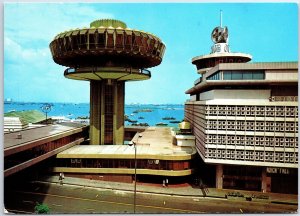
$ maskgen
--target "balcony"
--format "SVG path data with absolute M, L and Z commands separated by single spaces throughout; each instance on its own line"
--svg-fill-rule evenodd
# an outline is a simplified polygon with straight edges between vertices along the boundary
M 86 67 L 82 68 L 67 68 L 64 72 L 64 76 L 71 79 L 82 80 L 90 81 L 91 80 L 98 80 L 111 79 L 119 81 L 133 81 L 146 80 L 151 78 L 151 73 L 149 70 L 145 69 L 135 69 L 131 68 L 115 67 Z

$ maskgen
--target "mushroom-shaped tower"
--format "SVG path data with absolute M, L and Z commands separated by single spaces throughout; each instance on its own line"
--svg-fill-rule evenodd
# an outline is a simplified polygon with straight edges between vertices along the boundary
M 133 80 L 134 81 L 150 79 L 151 75 L 150 71 L 145 69 L 156 66 L 160 64 L 165 50 L 165 46 L 160 39 L 152 34 L 138 30 L 134 30 L 127 28 L 126 24 L 118 20 L 106 19 L 93 21 L 90 25 L 90 28 L 75 29 L 58 34 L 50 44 L 50 48 L 54 61 L 58 64 L 69 67 L 64 72 L 64 76 L 71 79 L 84 80 L 90 81 L 90 144 L 124 144 L 124 107 L 125 81 Z

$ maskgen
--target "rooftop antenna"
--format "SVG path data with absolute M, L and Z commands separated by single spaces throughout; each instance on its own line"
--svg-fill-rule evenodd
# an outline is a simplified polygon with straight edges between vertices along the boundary
M 222 10 L 220 10 L 220 27 L 222 27 Z

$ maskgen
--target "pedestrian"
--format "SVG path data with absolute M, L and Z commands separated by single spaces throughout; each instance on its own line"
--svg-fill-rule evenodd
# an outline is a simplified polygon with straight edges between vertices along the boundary
M 165 184 L 165 180 L 163 180 L 163 187 L 167 186 Z
M 199 185 L 200 189 L 203 189 L 204 187 L 202 179 L 200 177 L 199 181 Z
M 166 187 L 168 187 L 168 178 L 166 178 Z
M 60 185 L 63 185 L 63 180 L 64 176 L 62 172 L 59 174 L 59 179 Z

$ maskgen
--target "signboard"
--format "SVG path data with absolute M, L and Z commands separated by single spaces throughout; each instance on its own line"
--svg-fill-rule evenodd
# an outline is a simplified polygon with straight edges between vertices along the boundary
M 290 174 L 290 170 L 286 168 L 281 168 L 267 167 L 266 170 L 267 173 L 274 174 Z

